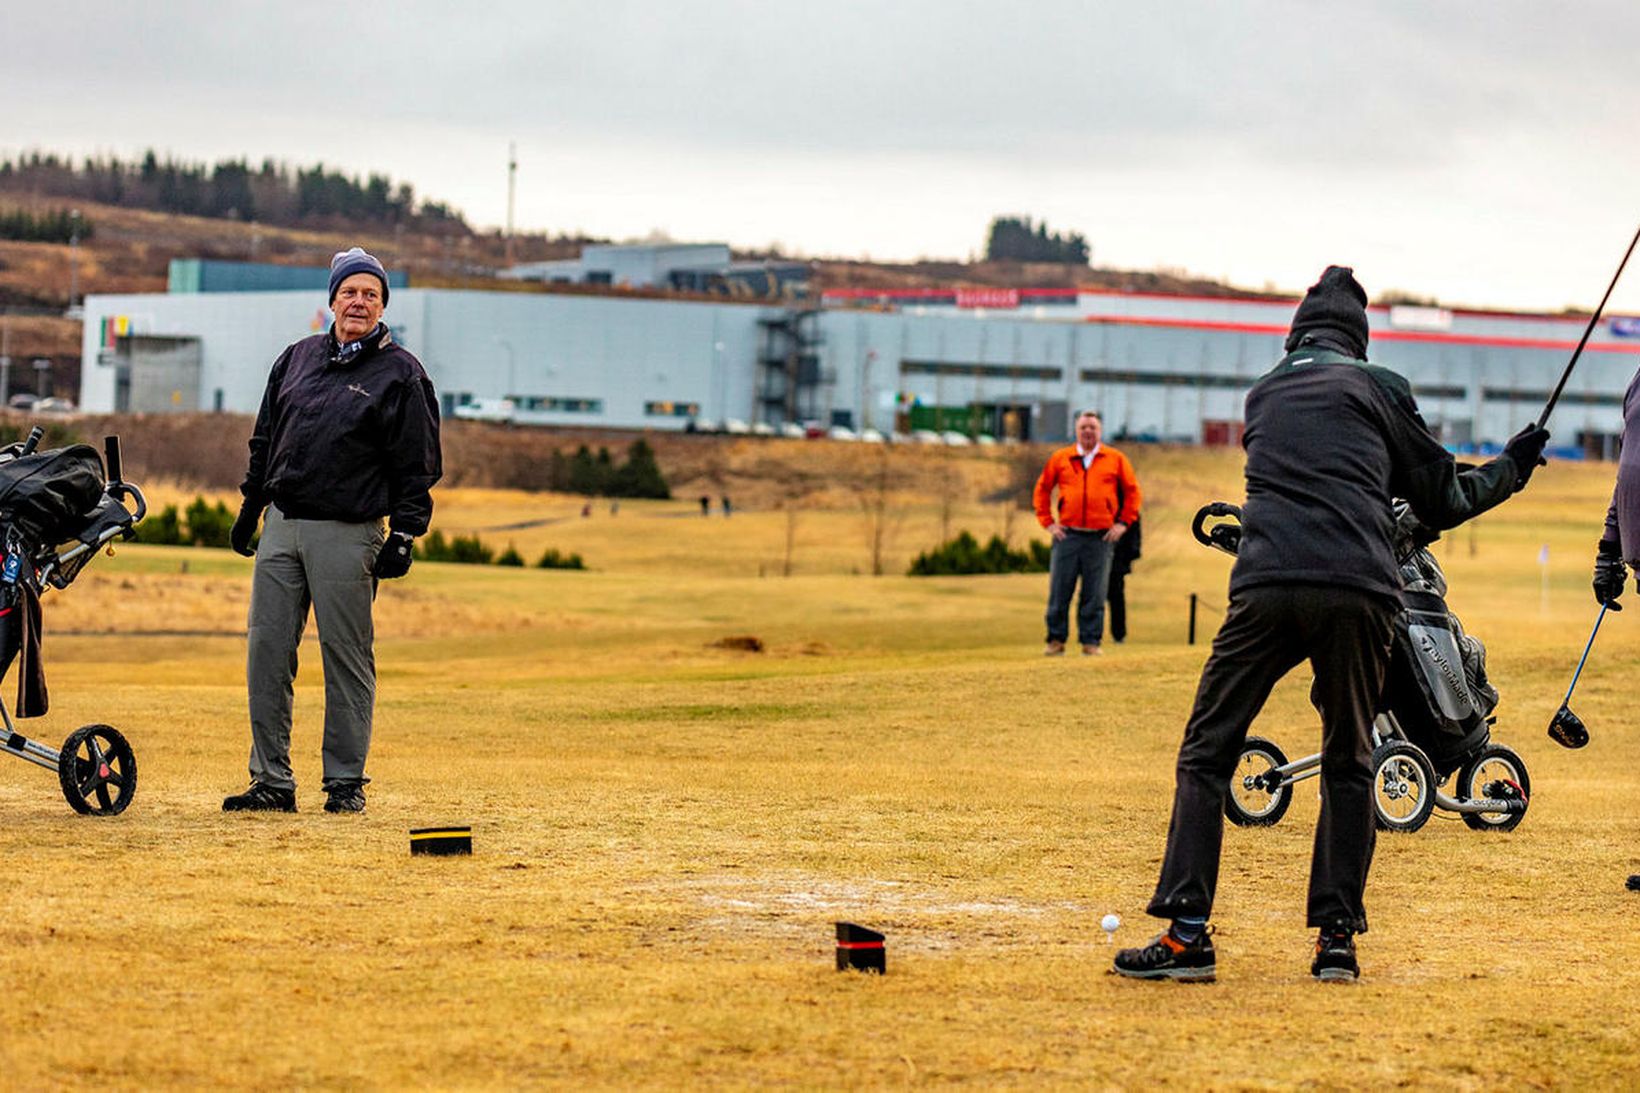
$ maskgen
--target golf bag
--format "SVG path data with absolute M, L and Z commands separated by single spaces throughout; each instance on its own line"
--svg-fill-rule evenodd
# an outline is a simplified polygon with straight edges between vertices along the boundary
M 95 449 L 82 445 L 36 453 L 43 430 L 36 427 L 25 441 L 0 447 L 0 676 L 17 661 L 19 681 L 17 715 L 24 718 L 45 714 L 48 703 L 40 655 L 40 597 L 51 588 L 65 589 L 103 547 L 135 537 L 135 528 L 148 510 L 140 489 L 121 479 L 118 437 L 106 438 L 107 470 Z M 136 762 L 130 744 L 118 730 L 108 724 L 89 724 L 72 731 L 58 750 L 19 732 L 5 703 L 0 700 L 0 751 L 56 772 L 66 800 L 76 813 L 107 816 L 122 813 L 133 798 L 137 782 Z
M 1444 601 L 1447 588 L 1444 575 L 1428 546 L 1437 536 L 1419 523 L 1404 501 L 1396 504 L 1395 552 L 1400 564 L 1402 606 L 1395 618 L 1391 658 L 1385 681 L 1383 707 L 1395 715 L 1409 739 L 1426 753 L 1439 777 L 1451 773 L 1488 743 L 1499 695 L 1487 679 L 1485 647 L 1479 639 L 1467 633 Z

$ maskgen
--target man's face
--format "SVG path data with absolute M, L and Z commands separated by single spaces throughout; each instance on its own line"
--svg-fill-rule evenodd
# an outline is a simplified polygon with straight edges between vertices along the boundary
M 380 280 L 371 273 L 357 273 L 346 278 L 338 287 L 332 306 L 335 317 L 335 334 L 339 342 L 346 343 L 358 340 L 374 329 L 385 308 Z
M 1099 444 L 1102 433 L 1101 424 L 1098 418 L 1091 415 L 1083 415 L 1078 420 L 1076 426 L 1077 440 L 1080 447 L 1085 451 L 1091 450 Z

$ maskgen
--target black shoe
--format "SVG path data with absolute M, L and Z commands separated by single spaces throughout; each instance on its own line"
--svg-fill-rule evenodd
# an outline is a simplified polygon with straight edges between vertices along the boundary
M 339 784 L 327 790 L 327 797 L 323 810 L 328 813 L 361 813 L 365 811 L 366 803 L 362 785 L 356 784 Z
M 293 813 L 297 812 L 294 790 L 280 788 L 254 781 L 246 792 L 223 799 L 222 812 L 250 811 L 271 811 Z
M 1318 936 L 1311 971 L 1312 976 L 1321 981 L 1352 981 L 1359 978 L 1360 972 L 1352 934 L 1346 931 L 1333 931 L 1323 929 Z
M 1216 956 L 1209 928 L 1204 928 L 1202 935 L 1193 942 L 1184 942 L 1174 937 L 1171 929 L 1155 938 L 1147 946 L 1120 950 L 1115 957 L 1113 971 L 1118 974 L 1141 979 L 1172 979 L 1178 981 L 1213 982 L 1216 974 Z

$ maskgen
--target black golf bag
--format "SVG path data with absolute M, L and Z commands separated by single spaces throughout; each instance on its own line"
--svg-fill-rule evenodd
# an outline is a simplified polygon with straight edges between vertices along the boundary
M 1465 630 L 1445 602 L 1446 583 L 1439 565 L 1427 547 L 1438 535 L 1421 526 L 1404 502 L 1397 502 L 1395 551 L 1400 564 L 1402 608 L 1396 615 L 1391 658 L 1385 681 L 1383 706 L 1393 713 L 1410 740 L 1426 753 L 1439 776 L 1450 774 L 1488 743 L 1499 692 L 1487 680 L 1484 644 Z

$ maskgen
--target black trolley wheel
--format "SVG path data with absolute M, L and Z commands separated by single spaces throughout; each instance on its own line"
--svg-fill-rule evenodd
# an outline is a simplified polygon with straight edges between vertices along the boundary
M 131 746 L 121 733 L 109 725 L 94 724 L 81 727 L 67 736 L 60 753 L 58 767 L 60 785 L 71 808 L 82 815 L 115 815 L 125 810 L 135 793 L 137 784 L 137 766 Z
M 1270 740 L 1248 736 L 1238 757 L 1225 798 L 1225 815 L 1234 825 L 1245 827 L 1263 827 L 1275 825 L 1284 815 L 1292 800 L 1291 782 L 1285 782 L 1270 790 L 1265 781 L 1275 769 L 1286 765 L 1287 758 L 1280 748 Z
M 1468 799 L 1497 799 L 1518 798 L 1523 806 L 1520 811 L 1505 813 L 1462 813 L 1466 825 L 1475 830 L 1511 831 L 1524 819 L 1526 802 L 1530 799 L 1531 787 L 1529 775 L 1523 759 L 1509 747 L 1498 744 L 1488 744 L 1473 758 L 1465 762 L 1458 775 L 1458 791 L 1461 797 Z
M 1381 830 L 1397 832 L 1415 832 L 1424 826 L 1435 808 L 1436 778 L 1432 764 L 1421 749 L 1407 741 L 1393 740 L 1380 745 L 1372 754 L 1372 787 L 1376 826 Z

